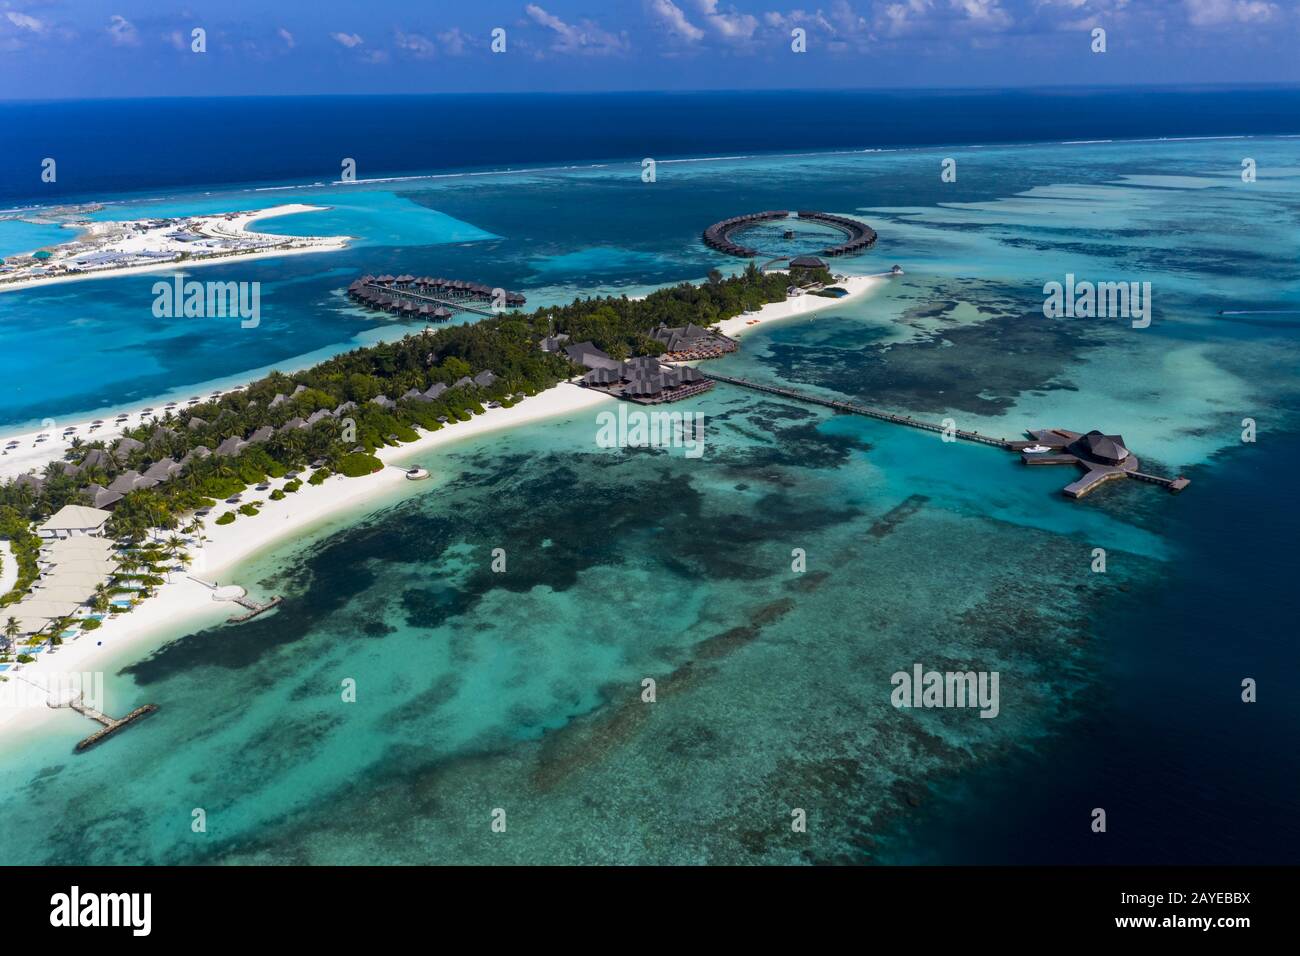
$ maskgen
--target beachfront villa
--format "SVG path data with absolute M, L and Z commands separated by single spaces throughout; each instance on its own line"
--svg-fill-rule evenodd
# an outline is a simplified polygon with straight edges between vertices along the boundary
M 705 392 L 715 384 L 691 366 L 667 366 L 654 357 L 640 357 L 621 362 L 615 360 L 588 341 L 565 349 L 570 359 L 590 369 L 581 379 L 582 386 L 640 404 L 656 404 L 681 400 Z
M 111 516 L 110 511 L 77 505 L 66 505 L 38 527 L 37 532 L 41 538 L 50 540 L 102 535 L 105 525 Z
M 21 634 L 33 635 L 45 630 L 54 622 L 68 618 L 76 618 L 89 612 L 88 605 L 95 596 L 98 587 L 105 584 L 118 568 L 116 545 L 111 539 L 95 536 L 50 539 L 41 549 L 38 558 L 39 575 L 25 599 L 4 610 L 6 615 L 15 617 Z M 109 513 L 101 512 L 106 520 Z
M 649 333 L 650 337 L 666 348 L 661 360 L 668 362 L 678 362 L 717 358 L 738 349 L 738 343 L 730 337 L 692 323 L 682 327 L 671 327 L 661 325 Z

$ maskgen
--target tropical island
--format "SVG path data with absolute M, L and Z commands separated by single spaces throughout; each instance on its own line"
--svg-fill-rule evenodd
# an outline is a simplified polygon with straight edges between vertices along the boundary
M 607 393 L 568 384 L 589 370 L 584 357 L 669 361 L 684 332 L 707 325 L 716 329 L 769 311 L 773 319 L 838 301 L 791 294 L 832 281 L 825 269 L 796 273 L 762 272 L 752 265 L 732 278 L 713 271 L 706 282 L 663 288 L 640 300 L 614 296 L 578 299 L 566 306 L 495 315 L 475 323 L 415 331 L 399 340 L 357 349 L 293 374 L 276 372 L 220 396 L 141 421 L 110 441 L 73 438 L 62 457 L 48 460 L 40 474 L 26 473 L 0 485 L 0 538 L 8 541 L 17 570 L 13 587 L 0 598 L 0 668 L 32 662 L 37 654 L 96 629 L 156 594 L 201 552 L 209 550 L 209 571 L 288 527 L 254 520 L 265 511 L 283 510 L 294 498 L 309 513 L 308 497 L 356 479 L 402 478 L 407 469 L 386 467 L 385 457 L 435 442 L 448 429 L 469 435 L 477 419 L 512 423 L 502 412 L 538 394 L 538 417 L 611 400 Z M 320 501 L 328 505 L 352 497 L 337 490 Z M 211 539 L 223 534 L 225 550 L 211 547 Z M 237 522 L 239 543 L 227 536 Z
M 327 208 L 300 204 L 286 204 L 264 209 L 215 215 L 156 218 L 127 221 L 94 221 L 76 218 L 63 222 L 64 227 L 81 230 L 76 238 L 68 242 L 0 260 L 0 291 L 85 279 L 144 273 L 168 269 L 275 256 L 340 250 L 347 246 L 350 236 L 304 237 L 251 232 L 248 227 L 255 221 Z

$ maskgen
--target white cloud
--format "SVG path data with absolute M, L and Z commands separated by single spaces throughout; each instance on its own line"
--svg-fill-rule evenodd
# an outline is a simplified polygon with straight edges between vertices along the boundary
M 883 29 L 890 34 L 898 34 L 906 32 L 915 27 L 932 9 L 930 0 L 902 0 L 904 1 L 886 4 L 879 14 Z
M 459 56 L 465 53 L 468 37 L 459 28 L 455 27 L 436 35 L 446 53 L 452 56 Z
M 796 26 L 816 28 L 829 34 L 833 34 L 837 32 L 835 27 L 820 9 L 812 12 L 797 9 L 785 14 L 778 12 L 769 12 L 763 16 L 768 25 L 783 30 Z
M 1278 7 L 1273 3 L 1266 0 L 1184 0 L 1190 22 L 1196 26 L 1210 26 L 1229 23 L 1263 23 L 1272 20 L 1279 12 Z
M 110 19 L 110 24 L 107 28 L 110 40 L 114 45 L 125 46 L 138 46 L 139 40 L 135 26 L 121 15 L 113 14 Z
M 396 47 L 418 58 L 429 58 L 435 55 L 436 47 L 433 41 L 419 34 L 407 34 L 400 31 L 395 32 L 394 40 Z
M 749 40 L 759 25 L 757 19 L 751 15 L 737 12 L 732 8 L 725 12 L 718 10 L 719 0 L 697 0 L 697 4 L 710 27 L 722 37 L 729 40 Z
M 351 34 L 339 32 L 335 32 L 330 34 L 335 41 L 347 48 L 351 49 L 361 45 L 364 41 L 360 35 L 353 33 Z
M 583 20 L 577 25 L 569 24 L 537 5 L 529 3 L 525 8 L 525 13 L 538 24 L 554 32 L 557 36 L 551 48 L 559 53 L 609 54 L 623 51 L 628 45 L 625 35 L 615 35 L 606 31 L 590 20 Z
M 705 36 L 704 31 L 690 22 L 683 11 L 671 0 L 647 0 L 647 6 L 652 15 L 656 17 L 664 28 L 672 35 L 689 42 L 697 42 Z
M 277 29 L 277 34 L 290 49 L 294 48 L 296 42 L 292 33 L 283 27 Z
M 968 20 L 988 27 L 1001 29 L 1010 26 L 1013 18 L 1000 5 L 999 0 L 949 0 L 952 9 L 963 12 Z
M 16 27 L 36 33 L 42 33 L 45 29 L 45 24 L 36 18 L 24 13 L 14 11 L 10 11 L 5 14 L 7 19 Z

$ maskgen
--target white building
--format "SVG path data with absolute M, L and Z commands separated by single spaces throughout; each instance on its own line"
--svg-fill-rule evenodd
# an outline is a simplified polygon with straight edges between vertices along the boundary
M 103 534 L 105 524 L 111 516 L 110 512 L 100 509 L 75 505 L 66 505 L 37 528 L 40 537 L 46 539 L 59 539 L 86 536 L 99 536 Z

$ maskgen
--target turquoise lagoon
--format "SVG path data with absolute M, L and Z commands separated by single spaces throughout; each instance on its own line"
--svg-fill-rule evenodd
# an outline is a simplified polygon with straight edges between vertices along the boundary
M 525 290 L 534 305 L 600 290 L 638 291 L 736 265 L 699 248 L 702 225 L 747 209 L 810 207 L 863 216 L 881 232 L 877 250 L 844 268 L 877 273 L 898 261 L 907 272 L 864 299 L 754 331 L 718 370 L 1010 436 L 1045 425 L 1118 431 L 1153 470 L 1193 477 L 1181 498 L 1138 485 L 1109 486 L 1081 504 L 1062 499 L 1063 471 L 1023 469 L 1008 454 L 719 386 L 688 406 L 706 416 L 706 453 L 597 448 L 594 414 L 559 419 L 452 445 L 426 464 L 436 475 L 247 563 L 236 576 L 256 592 L 286 595 L 278 613 L 232 629 L 207 619 L 112 661 L 110 707 L 159 702 L 162 711 L 107 746 L 73 757 L 83 726 L 63 714 L 28 740 L 5 740 L 0 772 L 0 862 L 643 863 L 1295 861 L 1299 846 L 1293 793 L 1295 717 L 1279 695 L 1233 706 L 1243 674 L 1282 688 L 1298 674 L 1283 630 L 1297 608 L 1286 583 L 1296 523 L 1280 491 L 1295 465 L 1297 276 L 1299 182 L 1293 140 L 1251 140 L 1260 181 L 1241 183 L 1239 140 L 911 152 L 674 164 L 643 185 L 634 166 L 417 181 L 347 192 L 349 206 L 387 208 L 400 226 L 349 252 L 249 264 L 279 307 L 268 334 L 136 323 L 128 278 L 0 297 L 0 334 L 25 343 L 10 381 L 63 329 L 67 363 L 93 379 L 79 393 L 42 379 L 43 400 L 73 410 L 153 395 L 151 382 L 209 381 L 407 331 L 349 309 L 336 290 L 364 268 L 461 275 Z M 1065 277 L 1152 282 L 1156 321 L 1140 331 L 1116 320 L 1044 320 L 1042 284 Z M 965 710 L 895 710 L 890 676 L 918 664 L 940 670 L 998 670 L 1002 710 L 992 721 Z M 116 344 L 112 366 L 148 370 L 131 383 L 86 360 L 89 338 L 65 336 L 78 311 Z M 1127 823 L 1104 848 L 1088 840 L 1087 811 L 1103 804 Z M 370 227 L 340 206 L 326 230 L 362 236 Z M 15 422 L 36 415 L 30 394 L 0 405 Z M 1264 441 L 1242 445 L 1241 418 L 1258 418 Z M 959 184 L 939 182 L 940 158 L 958 157 Z M 1107 574 L 1090 572 L 1093 547 L 1108 549 Z M 808 834 L 790 831 L 792 809 L 808 811 Z M 207 811 L 208 832 L 191 832 L 193 809 Z M 506 834 L 489 829 L 494 809 L 506 810 Z M 492 549 L 505 549 L 507 571 L 491 571 Z M 356 703 L 340 698 L 346 678 L 356 681 Z M 642 701 L 644 679 L 656 681 L 656 702 Z

